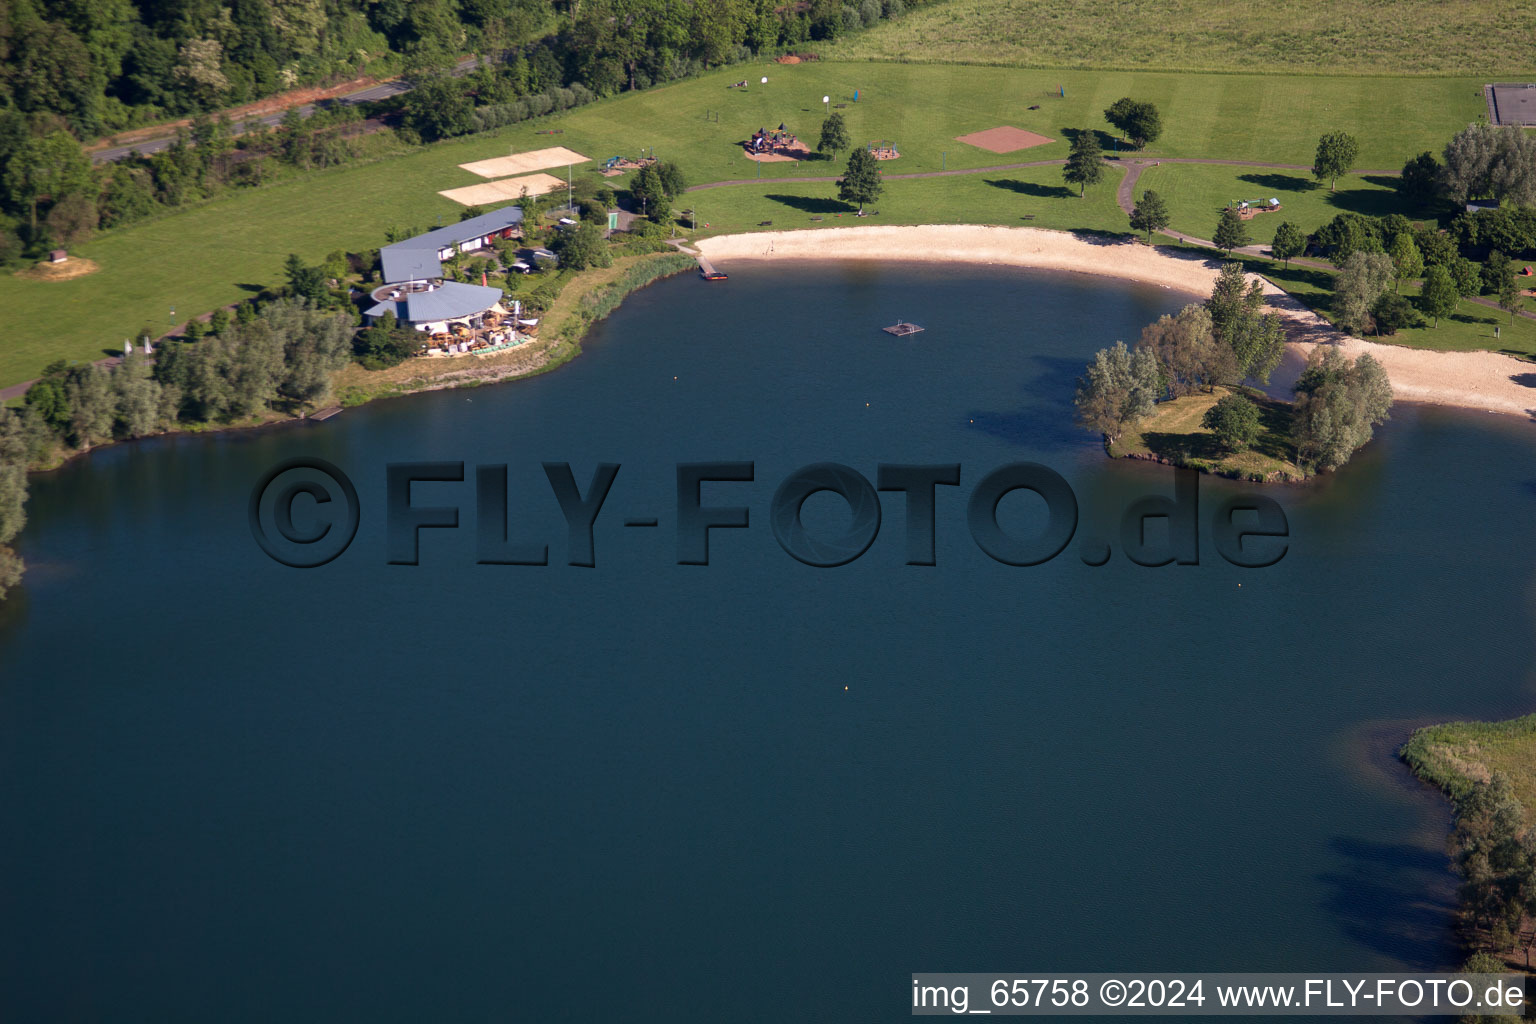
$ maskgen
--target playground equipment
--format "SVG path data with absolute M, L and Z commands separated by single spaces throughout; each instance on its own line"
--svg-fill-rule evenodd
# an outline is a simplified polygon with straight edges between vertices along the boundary
M 1282 208 L 1280 201 L 1273 197 L 1268 199 L 1242 200 L 1233 200 L 1226 208 L 1237 212 L 1241 220 L 1248 220 L 1260 213 L 1277 212 Z
M 892 141 L 884 140 L 874 140 L 867 145 L 867 149 L 877 160 L 887 160 L 899 158 L 900 154 L 896 144 Z

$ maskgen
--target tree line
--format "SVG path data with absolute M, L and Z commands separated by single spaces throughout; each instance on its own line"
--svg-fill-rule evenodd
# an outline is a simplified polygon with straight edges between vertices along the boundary
M 1248 280 L 1239 263 L 1225 263 L 1209 298 L 1145 327 L 1134 349 L 1121 342 L 1098 352 L 1077 383 L 1074 405 L 1078 422 L 1113 443 L 1152 414 L 1158 402 L 1223 388 L 1234 389 L 1248 380 L 1266 384 L 1284 351 L 1284 332 L 1278 316 L 1265 310 L 1261 283 Z M 1298 464 L 1318 471 L 1339 468 L 1372 437 L 1374 428 L 1387 420 L 1393 393 L 1381 365 L 1367 354 L 1351 362 L 1332 346 L 1317 346 L 1296 386 L 1290 426 Z M 1252 444 L 1260 432 L 1260 411 L 1250 398 L 1235 392 L 1219 400 L 1207 413 L 1204 424 L 1229 451 L 1240 451 Z

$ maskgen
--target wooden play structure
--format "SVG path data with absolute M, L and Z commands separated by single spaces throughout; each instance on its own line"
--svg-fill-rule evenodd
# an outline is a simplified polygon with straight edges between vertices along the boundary
M 1236 210 L 1241 220 L 1248 220 L 1261 213 L 1277 212 L 1283 208 L 1277 197 L 1267 199 L 1243 200 L 1233 200 L 1225 209 Z
M 885 140 L 876 140 L 870 142 L 867 147 L 868 151 L 878 160 L 891 160 L 901 157 L 896 142 Z
M 656 163 L 658 158 L 652 157 L 644 157 L 636 159 L 616 155 L 607 159 L 599 173 L 605 177 L 615 177 L 628 171 L 638 169 Z

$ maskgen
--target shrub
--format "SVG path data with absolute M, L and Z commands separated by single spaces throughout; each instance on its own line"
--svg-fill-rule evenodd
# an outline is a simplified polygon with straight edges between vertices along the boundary
M 1206 411 L 1201 424 L 1213 432 L 1218 440 L 1228 451 L 1238 452 L 1248 449 L 1257 439 L 1261 429 L 1260 411 L 1257 405 L 1244 395 L 1228 394 Z

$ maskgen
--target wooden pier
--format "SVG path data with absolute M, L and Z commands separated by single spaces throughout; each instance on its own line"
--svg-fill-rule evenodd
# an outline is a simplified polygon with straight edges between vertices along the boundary
M 727 280 L 728 276 L 724 273 L 717 270 L 707 257 L 698 252 L 695 257 L 699 265 L 701 277 L 706 280 L 712 281 Z
M 899 337 L 903 337 L 922 332 L 924 328 L 916 324 L 902 321 L 898 321 L 895 325 L 889 326 L 882 328 L 883 332 Z

